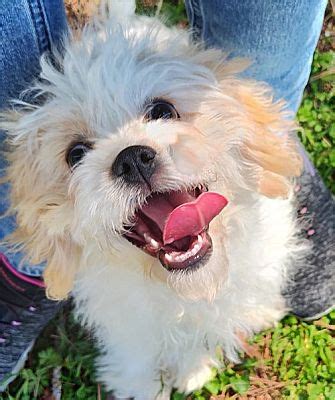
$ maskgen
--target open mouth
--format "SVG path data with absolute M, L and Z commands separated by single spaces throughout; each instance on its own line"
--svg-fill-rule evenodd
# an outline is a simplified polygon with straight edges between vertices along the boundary
M 142 208 L 138 209 L 135 215 L 134 224 L 130 227 L 124 227 L 128 230 L 123 234 L 126 239 L 150 255 L 159 259 L 163 267 L 170 271 L 195 269 L 206 263 L 211 255 L 212 247 L 212 241 L 208 231 L 209 224 L 213 218 L 219 214 L 228 202 L 222 195 L 199 188 L 190 190 L 153 193 Z

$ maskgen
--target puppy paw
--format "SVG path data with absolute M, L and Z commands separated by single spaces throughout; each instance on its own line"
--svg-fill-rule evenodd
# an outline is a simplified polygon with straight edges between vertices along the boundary
M 117 397 L 112 394 L 113 393 L 108 393 L 110 394 L 107 394 L 106 400 L 133 400 L 133 398 L 128 397 L 126 398 L 124 397 L 120 398 L 122 397 Z
M 213 373 L 212 368 L 207 365 L 195 370 L 191 373 L 183 380 L 182 380 L 178 386 L 178 391 L 185 393 L 189 393 L 199 389 L 203 387 L 205 383 L 206 383 L 213 377 Z
M 155 399 L 156 400 L 170 400 L 171 393 L 171 389 L 166 389 L 168 390 L 164 390 L 157 395 Z

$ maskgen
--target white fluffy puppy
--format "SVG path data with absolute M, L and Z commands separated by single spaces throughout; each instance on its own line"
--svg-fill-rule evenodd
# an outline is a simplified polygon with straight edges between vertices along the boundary
M 305 247 L 298 239 L 291 178 L 300 174 L 300 160 L 290 136 L 294 127 L 282 112 L 282 104 L 272 102 L 270 92 L 259 83 L 240 79 L 235 75 L 242 69 L 239 61 L 227 61 L 220 51 L 204 49 L 192 43 L 187 32 L 168 28 L 154 19 L 133 16 L 121 22 L 111 19 L 86 27 L 79 38 L 69 40 L 62 55 L 52 62 L 42 59 L 41 81 L 36 85 L 44 104 L 26 105 L 7 115 L 4 125 L 11 136 L 12 146 L 8 178 L 12 185 L 11 198 L 13 212 L 17 215 L 18 227 L 11 240 L 24 250 L 32 262 L 46 261 L 45 281 L 49 298 L 62 299 L 73 293 L 77 313 L 94 334 L 102 351 L 98 364 L 98 377 L 116 396 L 143 399 L 167 398 L 173 386 L 185 392 L 201 387 L 209 378 L 212 366 L 218 365 L 216 350 L 219 345 L 228 359 L 235 360 L 241 347 L 240 337 L 260 330 L 277 322 L 287 311 L 281 291 L 289 268 L 297 264 Z

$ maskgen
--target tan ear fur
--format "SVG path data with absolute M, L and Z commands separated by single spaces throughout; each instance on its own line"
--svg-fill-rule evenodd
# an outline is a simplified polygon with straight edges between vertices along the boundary
M 55 300 L 63 300 L 68 297 L 73 287 L 75 275 L 79 264 L 80 249 L 72 241 L 69 237 L 63 238 L 55 238 L 45 237 L 42 242 L 37 243 L 36 235 L 29 235 L 27 231 L 19 227 L 12 235 L 7 238 L 9 243 L 18 247 L 26 253 L 27 260 L 33 264 L 38 264 L 47 260 L 46 267 L 44 271 L 43 276 L 46 287 L 46 293 L 48 298 Z M 32 236 L 35 236 L 35 240 L 31 240 Z
M 300 174 L 301 162 L 300 158 L 296 152 L 292 141 L 285 137 L 280 137 L 262 132 L 260 127 L 259 131 L 247 140 L 245 152 L 250 159 L 256 162 L 265 170 L 284 176 L 297 176 Z
M 73 244 L 71 240 L 68 241 L 63 238 L 59 238 L 54 243 L 52 254 L 48 259 L 48 263 L 43 275 L 46 288 L 47 297 L 51 299 L 60 300 L 67 298 L 73 287 L 75 275 L 77 269 L 79 258 L 79 249 Z
M 253 169 L 257 191 L 270 198 L 281 197 L 285 198 L 290 194 L 291 178 L 301 175 L 302 169 L 302 161 L 294 138 L 296 126 L 291 114 L 284 111 L 285 101 L 274 102 L 271 91 L 265 84 L 247 79 L 243 80 L 236 79 L 236 75 L 247 68 L 249 62 L 244 59 L 227 60 L 225 55 L 216 50 L 206 50 L 201 53 L 197 60 L 212 71 L 215 75 L 222 93 L 232 96 L 242 105 L 241 110 L 242 115 L 241 124 L 245 123 L 246 135 L 243 139 L 243 146 L 240 150 L 243 157 Z
M 267 171 L 263 171 L 260 175 L 258 188 L 259 192 L 266 196 L 270 198 L 274 198 L 279 197 L 287 198 L 290 192 L 290 186 L 288 181 L 284 177 L 274 173 Z
M 69 232 L 72 211 L 71 201 L 68 197 L 66 179 L 61 173 L 45 174 L 44 158 L 40 156 L 40 152 L 30 148 L 28 143 L 29 133 L 14 143 L 12 150 L 7 156 L 9 160 L 9 167 L 7 171 L 7 179 L 11 184 L 10 202 L 11 206 L 10 212 L 16 215 L 17 223 L 17 229 L 6 240 L 13 248 L 21 250 L 25 253 L 27 261 L 35 264 L 46 262 L 47 266 L 44 275 L 47 294 L 49 298 L 60 300 L 66 298 L 72 289 L 74 277 L 79 264 L 80 249 L 73 241 Z
M 68 297 L 73 287 L 74 279 L 79 263 L 80 253 L 80 249 L 72 240 L 69 234 L 64 233 L 62 228 L 54 226 L 50 229 L 50 221 L 52 211 L 49 210 L 49 215 L 44 211 L 38 210 L 39 217 L 34 213 L 28 218 L 24 215 L 24 211 L 18 211 L 18 222 L 19 226 L 15 232 L 7 238 L 8 242 L 26 253 L 27 260 L 33 264 L 38 264 L 46 261 L 46 267 L 43 275 L 46 288 L 47 297 L 54 300 L 62 300 Z M 54 214 L 59 214 L 58 218 L 63 219 L 65 218 L 61 210 L 57 210 Z M 36 220 L 36 223 L 30 225 L 28 220 Z M 60 206 L 53 206 L 56 208 L 64 208 Z
M 264 195 L 271 198 L 281 197 L 285 198 L 288 197 L 290 190 L 290 178 L 295 177 L 300 175 L 302 170 L 302 160 L 299 154 L 295 140 L 293 137 L 296 126 L 288 114 L 283 111 L 284 102 L 273 102 L 268 90 L 251 82 L 241 82 L 237 90 L 237 95 L 242 104 L 251 124 L 251 129 L 244 142 L 244 147 L 241 152 L 245 158 L 256 165 L 258 170 L 256 174 L 257 186 L 257 190 Z

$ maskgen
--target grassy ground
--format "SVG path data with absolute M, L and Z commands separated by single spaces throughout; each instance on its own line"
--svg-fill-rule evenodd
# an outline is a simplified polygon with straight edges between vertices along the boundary
M 187 397 L 187 399 L 252 399 L 263 400 L 270 399 L 335 400 L 335 311 L 317 321 L 309 323 L 302 322 L 291 316 L 285 318 L 276 328 L 263 332 L 252 339 L 243 363 L 239 365 L 228 365 L 223 371 L 213 371 L 213 379 L 201 390 Z M 60 388 L 63 400 L 81 399 L 86 400 L 105 399 L 102 388 L 94 381 L 94 367 L 93 362 L 96 351 L 88 335 L 73 321 L 70 310 L 66 308 L 44 331 L 19 376 L 4 395 L 0 396 L 1 400 L 30 400 L 34 399 L 53 400 L 59 399 Z M 334 74 L 335 58 L 335 19 L 330 6 L 325 21 L 324 31 L 314 58 L 312 73 L 298 116 L 301 127 L 300 136 L 329 188 L 335 193 L 335 78 Z M 169 16 L 171 23 L 186 23 L 185 13 L 182 1 L 165 0 L 161 11 Z M 155 0 L 145 0 L 145 7 L 140 6 L 140 11 L 155 12 Z M 173 393 L 173 400 L 186 399 L 183 394 Z M 70 13 L 72 20 L 77 14 L 76 7 L 71 7 Z M 72 5 L 81 1 L 71 0 Z

